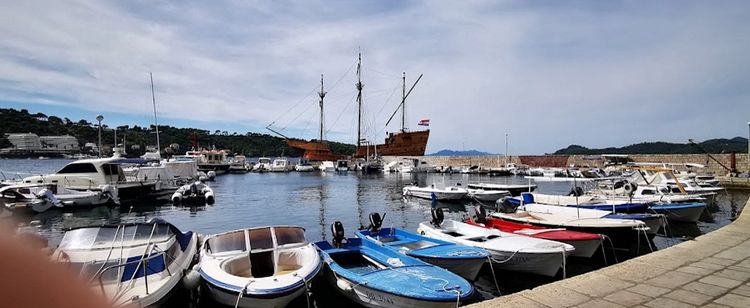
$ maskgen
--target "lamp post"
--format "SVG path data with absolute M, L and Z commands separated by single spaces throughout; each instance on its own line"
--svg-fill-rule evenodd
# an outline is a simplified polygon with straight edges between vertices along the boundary
M 98 157 L 101 158 L 102 156 L 102 146 L 101 127 L 101 123 L 104 118 L 102 115 L 98 115 L 96 118 L 96 119 L 98 122 Z
M 748 123 L 749 132 L 748 139 L 748 170 L 748 174 L 750 174 L 750 120 Z

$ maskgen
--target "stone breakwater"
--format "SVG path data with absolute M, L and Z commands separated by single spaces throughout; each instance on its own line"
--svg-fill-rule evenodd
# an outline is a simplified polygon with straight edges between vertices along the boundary
M 750 307 L 750 213 L 742 212 L 737 220 L 725 227 L 674 246 L 598 270 L 531 289 L 474 304 L 470 307 L 675 307 Z M 744 207 L 750 206 L 750 200 Z
M 418 158 L 437 166 L 446 166 L 460 167 L 476 165 L 488 168 L 502 167 L 508 162 L 528 165 L 534 167 L 555 167 L 559 168 L 573 166 L 603 167 L 605 162 L 601 155 L 528 155 L 510 156 L 508 160 L 504 155 L 490 155 L 488 156 L 422 156 L 405 158 Z M 636 162 L 688 163 L 702 164 L 707 167 L 702 171 L 708 174 L 723 175 L 728 173 L 722 166 L 704 154 L 634 154 L 627 156 Z M 741 172 L 748 172 L 748 157 L 746 153 L 736 153 L 735 158 L 736 168 Z M 731 154 L 711 154 L 718 160 L 727 167 L 731 167 Z M 386 161 L 400 160 L 405 157 L 387 157 Z

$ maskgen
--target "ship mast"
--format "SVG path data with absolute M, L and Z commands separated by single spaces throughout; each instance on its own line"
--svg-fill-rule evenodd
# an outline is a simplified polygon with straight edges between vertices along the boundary
M 358 127 L 357 144 L 357 148 L 359 148 L 361 144 L 362 137 L 361 136 L 361 128 L 362 106 L 362 93 L 363 85 L 361 81 L 361 51 L 358 56 L 357 75 L 357 80 L 356 87 L 358 91 L 357 99 L 358 105 Z
M 401 132 L 405 132 L 405 114 L 406 110 L 405 106 L 406 104 L 405 79 L 405 72 L 403 72 L 403 74 L 402 81 L 403 79 L 402 88 L 402 119 Z
M 324 98 L 327 93 L 328 92 L 324 92 L 323 75 L 322 73 L 321 76 L 321 88 L 320 92 L 318 92 L 320 99 L 319 103 L 320 107 L 320 134 L 319 139 L 322 143 L 324 136 L 323 138 L 324 130 Z
M 150 73 L 151 89 L 152 95 L 152 99 L 154 114 L 154 121 L 156 133 L 157 151 L 160 155 L 160 148 L 159 131 L 157 118 L 157 114 L 156 107 L 154 91 L 153 76 L 151 72 Z

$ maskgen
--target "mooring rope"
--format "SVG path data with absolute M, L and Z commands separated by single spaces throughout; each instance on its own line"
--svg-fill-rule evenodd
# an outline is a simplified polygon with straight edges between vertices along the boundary
M 501 293 L 498 282 L 497 281 L 496 276 L 492 262 L 491 255 L 488 255 L 488 260 L 491 270 L 493 278 L 494 283 L 498 292 L 498 296 L 502 294 L 499 293 Z

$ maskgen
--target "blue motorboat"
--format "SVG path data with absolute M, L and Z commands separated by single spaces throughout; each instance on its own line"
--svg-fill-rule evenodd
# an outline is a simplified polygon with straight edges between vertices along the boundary
M 467 281 L 454 273 L 385 247 L 373 241 L 344 237 L 343 225 L 337 221 L 332 226 L 333 242 L 323 241 L 314 243 L 326 265 L 325 276 L 333 288 L 353 301 L 368 307 L 454 307 L 460 302 L 468 299 L 474 294 L 474 287 Z
M 649 208 L 652 212 L 665 215 L 668 220 L 686 222 L 697 222 L 706 208 L 706 203 L 696 202 L 691 202 L 689 203 L 655 203 Z
M 463 245 L 424 236 L 396 228 L 379 228 L 382 224 L 382 217 L 377 213 L 370 213 L 370 220 L 371 224 L 368 229 L 356 231 L 356 236 L 364 240 L 373 242 L 383 247 L 421 260 L 428 263 L 444 268 L 465 278 L 472 281 L 476 278 L 483 264 L 487 261 L 490 254 L 485 249 Z

